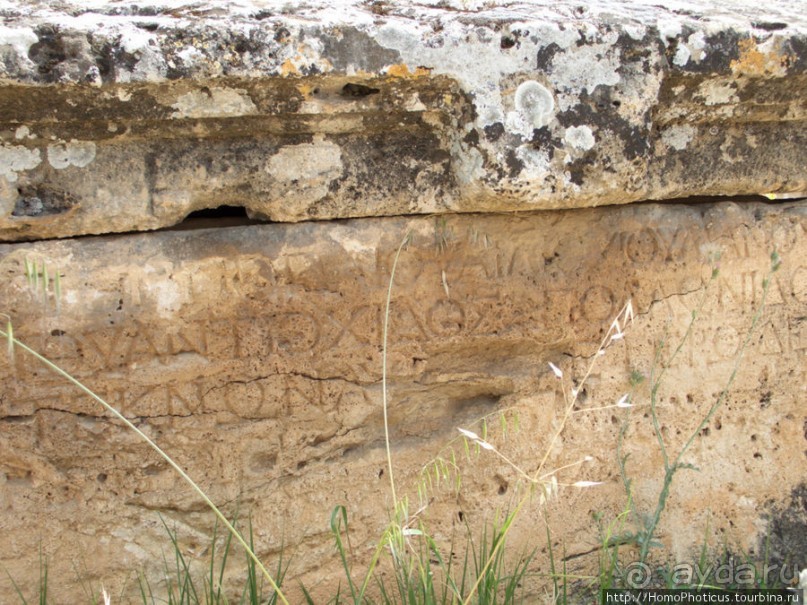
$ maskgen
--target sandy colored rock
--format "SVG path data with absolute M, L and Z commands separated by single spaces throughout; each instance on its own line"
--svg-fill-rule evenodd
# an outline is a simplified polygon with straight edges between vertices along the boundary
M 413 236 L 398 265 L 392 299 L 389 363 L 393 455 L 399 490 L 416 502 L 419 473 L 434 457 L 462 449 L 457 428 L 481 431 L 476 419 L 491 414 L 489 440 L 530 473 L 536 470 L 566 410 L 550 361 L 570 379 L 582 376 L 621 305 L 632 299 L 637 319 L 598 361 L 570 420 L 550 450 L 548 470 L 591 456 L 593 460 L 557 473 L 559 482 L 604 481 L 597 489 L 563 488 L 546 512 L 553 537 L 570 556 L 568 573 L 592 573 L 599 538 L 591 513 L 613 519 L 626 505 L 615 452 L 621 425 L 628 422 L 624 446 L 638 511 L 649 512 L 655 504 L 663 469 L 648 413 L 647 380 L 633 391 L 634 409 L 583 410 L 612 405 L 631 389 L 631 376 L 651 376 L 656 343 L 666 336 L 665 360 L 703 298 L 705 303 L 687 343 L 670 367 L 659 394 L 661 429 L 671 451 L 677 451 L 727 383 L 759 302 L 773 249 L 783 258 L 728 399 L 698 436 L 686 460 L 700 468 L 677 476 L 658 537 L 677 561 L 688 561 L 694 544 L 737 544 L 758 554 L 767 527 L 805 528 L 797 497 L 803 487 L 806 451 L 804 404 L 807 284 L 804 205 L 724 204 L 707 205 L 655 204 L 531 214 L 376 219 L 329 224 L 259 225 L 0 246 L 0 308 L 11 316 L 18 336 L 93 387 L 160 444 L 227 510 L 252 514 L 258 553 L 271 562 L 283 544 L 294 556 L 289 577 L 305 581 L 319 598 L 332 593 L 340 576 L 327 520 L 334 505 L 348 507 L 358 561 L 366 563 L 391 506 L 385 463 L 380 397 L 382 312 L 394 252 L 407 231 Z M 156 582 L 161 573 L 161 551 L 170 548 L 158 514 L 178 530 L 183 548 L 198 555 L 209 541 L 214 518 L 164 463 L 78 391 L 19 352 L 13 363 L 0 359 L 0 563 L 24 586 L 35 586 L 40 541 L 61 599 L 83 599 L 73 563 L 84 581 L 136 599 L 133 572 L 142 569 Z M 460 464 L 463 490 L 433 489 L 424 515 L 442 543 L 464 528 L 459 516 L 475 526 L 515 502 L 520 478 L 503 461 L 484 453 Z M 511 537 L 515 553 L 520 546 L 540 547 L 533 569 L 547 573 L 543 512 L 534 505 L 522 514 Z M 23 274 L 24 258 L 37 260 L 61 275 L 61 299 L 32 293 Z M 500 413 L 512 422 L 505 436 L 498 427 Z
M 711 2 L 696 10 L 688 3 L 525 1 L 502 7 L 466 0 L 438 3 L 366 1 L 245 2 L 206 2 L 175 6 L 153 1 L 124 6 L 104 2 L 4 4 L 0 48 L 0 240 L 9 241 L 155 229 L 175 225 L 193 212 L 225 205 L 242 208 L 252 218 L 281 221 L 418 214 L 555 209 L 704 196 L 806 193 L 805 50 L 807 27 L 800 2 Z

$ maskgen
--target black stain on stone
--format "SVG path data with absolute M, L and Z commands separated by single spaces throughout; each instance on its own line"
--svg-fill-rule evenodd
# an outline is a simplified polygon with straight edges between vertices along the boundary
M 768 511 L 763 517 L 767 522 L 767 530 L 766 535 L 760 538 L 760 552 L 767 553 L 767 562 L 777 567 L 788 566 L 795 576 L 798 572 L 797 566 L 804 566 L 804 553 L 807 553 L 807 483 L 801 483 L 792 490 L 788 503 L 781 505 L 770 505 Z
M 451 168 L 451 156 L 441 145 L 439 140 L 428 126 L 414 127 L 410 130 L 393 130 L 360 135 L 356 134 L 347 135 L 338 139 L 342 154 L 344 169 L 342 176 L 328 184 L 329 195 L 310 209 L 309 215 L 316 218 L 346 207 L 348 212 L 365 207 L 369 200 L 385 198 L 403 200 L 412 199 L 412 192 L 415 182 L 418 190 L 432 190 L 439 199 L 456 186 Z M 412 211 L 411 207 L 404 205 L 398 208 L 398 212 L 407 213 Z
M 38 72 L 46 82 L 54 82 L 58 80 L 58 76 L 55 72 L 55 67 L 67 59 L 67 54 L 61 32 L 57 27 L 49 25 L 38 27 L 35 32 L 39 40 L 29 48 L 29 57 L 37 66 Z
M 233 46 L 234 50 L 240 55 L 242 55 L 250 50 L 251 46 L 248 38 L 242 35 L 238 35 L 235 40 Z
M 684 44 L 695 30 L 689 27 L 684 27 L 681 34 L 667 47 L 665 53 L 670 68 L 674 71 L 709 74 L 716 73 L 731 73 L 731 62 L 740 58 L 740 49 L 739 42 L 744 38 L 748 38 L 747 34 L 733 30 L 722 30 L 706 37 L 701 60 L 690 58 L 684 66 L 679 66 L 673 62 L 680 45 Z
M 488 125 L 484 127 L 485 136 L 487 140 L 493 142 L 498 141 L 505 131 L 504 126 L 501 122 L 496 122 L 496 123 Z
M 549 67 L 557 52 L 561 50 L 560 46 L 556 43 L 553 42 L 542 48 L 538 51 L 536 58 L 536 68 L 541 71 L 548 71 Z
M 559 123 L 565 127 L 584 125 L 594 125 L 605 128 L 609 126 L 615 116 L 610 114 L 609 109 L 611 92 L 610 87 L 598 86 L 592 95 L 584 90 L 579 97 L 579 102 L 568 109 L 558 113 L 556 117 Z
M 642 38 L 638 40 L 623 32 L 619 36 L 615 46 L 620 49 L 620 64 L 617 71 L 627 80 L 632 79 L 637 71 L 647 74 L 657 71 L 661 68 L 656 57 L 663 57 L 665 52 L 665 46 L 653 29 Z
M 322 56 L 327 57 L 336 71 L 344 72 L 351 64 L 369 72 L 378 72 L 386 66 L 401 63 L 401 58 L 398 52 L 383 47 L 373 38 L 364 32 L 354 27 L 341 27 L 338 32 L 325 30 L 320 37 L 323 45 Z M 356 65 L 356 61 L 360 61 L 360 65 Z
M 615 46 L 620 49 L 620 64 L 631 63 L 648 60 L 653 56 L 653 51 L 652 36 L 648 35 L 638 41 L 626 33 L 622 32 L 619 35 Z
M 99 73 L 103 82 L 114 82 L 117 78 L 117 72 L 121 68 L 131 72 L 140 58 L 134 54 L 127 52 L 120 47 L 106 40 L 97 45 L 91 40 L 91 46 Z
M 26 186 L 18 189 L 19 196 L 11 216 L 33 218 L 61 214 L 77 206 L 77 200 L 68 193 L 44 187 Z
M 584 182 L 587 170 L 594 165 L 594 152 L 588 151 L 584 156 L 573 161 L 567 167 L 570 177 L 570 181 L 578 186 L 582 186 Z
M 462 140 L 467 144 L 476 147 L 479 143 L 479 132 L 475 129 L 470 130 Z
M 560 144 L 559 140 L 553 136 L 549 127 L 545 126 L 545 127 L 534 129 L 530 141 L 531 145 L 536 149 L 560 148 Z
M 517 156 L 514 150 L 510 149 L 507 153 L 506 158 L 506 163 L 508 170 L 510 178 L 514 178 L 518 176 L 523 169 L 524 164 Z
M 500 49 L 507 50 L 517 45 L 517 41 L 513 37 L 507 36 L 502 36 L 500 43 Z
M 739 42 L 745 36 L 737 31 L 731 30 L 723 30 L 711 36 L 706 36 L 705 56 L 700 62 L 695 65 L 705 72 L 730 72 L 731 61 L 736 61 L 740 56 L 740 51 Z
M 97 83 L 99 69 L 97 65 L 95 49 L 92 44 L 92 34 L 61 28 L 57 25 L 48 24 L 40 26 L 35 29 L 38 41 L 30 46 L 28 53 L 29 58 L 36 66 L 36 80 L 42 83 L 58 83 L 64 80 L 79 82 L 88 82 Z
M 787 67 L 787 74 L 790 76 L 803 76 L 807 69 L 807 36 L 801 35 L 789 38 L 783 45 L 783 54 L 787 56 L 789 60 Z
M 613 96 L 614 88 L 605 86 L 599 86 L 591 93 L 584 92 L 579 96 L 580 102 L 566 111 L 557 114 L 557 120 L 562 126 L 567 127 L 586 125 L 597 131 L 602 137 L 604 133 L 618 136 L 622 142 L 623 156 L 629 160 L 646 156 L 650 149 L 649 143 L 650 125 L 649 118 L 646 118 L 643 125 L 638 125 L 623 118 L 618 114 L 618 109 L 621 105 L 621 101 Z
M 629 128 L 625 128 L 619 133 L 624 143 L 623 149 L 625 158 L 631 161 L 637 158 L 645 157 L 650 151 L 650 144 L 649 129 L 636 126 Z

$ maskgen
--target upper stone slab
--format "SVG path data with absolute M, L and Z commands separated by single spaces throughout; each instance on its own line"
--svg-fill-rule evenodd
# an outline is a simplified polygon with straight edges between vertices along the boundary
M 661 7 L 648 2 L 514 2 L 503 6 L 479 0 L 404 1 L 334 0 L 301 3 L 281 2 L 0 2 L 0 239 L 12 240 L 158 228 L 178 223 L 191 211 L 223 205 L 244 206 L 252 216 L 280 221 L 439 212 L 522 210 L 584 206 L 703 195 L 796 194 L 807 190 L 807 104 L 807 20 L 801 1 L 695 3 L 672 0 Z

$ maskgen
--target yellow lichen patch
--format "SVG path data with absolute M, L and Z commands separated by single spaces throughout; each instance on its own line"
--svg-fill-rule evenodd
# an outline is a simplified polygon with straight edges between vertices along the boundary
M 391 65 L 387 69 L 387 75 L 393 77 L 418 77 L 429 76 L 432 70 L 430 68 L 419 66 L 412 71 L 405 63 Z
M 285 76 L 294 75 L 298 75 L 299 71 L 292 61 L 290 59 L 286 59 L 280 67 L 281 75 Z
M 387 68 L 387 75 L 394 77 L 410 77 L 411 73 L 408 67 L 405 63 L 398 64 L 392 65 Z
M 753 38 L 749 38 L 740 41 L 738 45 L 741 56 L 736 60 L 732 60 L 730 65 L 734 75 L 759 76 L 769 75 L 780 76 L 786 75 L 786 68 L 792 60 L 792 56 L 779 52 L 780 44 L 770 43 L 765 44 L 766 48 L 761 48 Z
M 297 86 L 298 90 L 305 99 L 311 96 L 317 87 L 309 83 L 302 83 Z

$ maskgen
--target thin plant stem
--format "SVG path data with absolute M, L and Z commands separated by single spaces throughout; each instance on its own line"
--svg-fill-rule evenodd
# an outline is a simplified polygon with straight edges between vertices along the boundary
M 697 437 L 725 400 L 736 377 L 741 361 L 764 311 L 773 273 L 779 269 L 781 263 L 778 254 L 774 251 L 771 256 L 771 267 L 763 282 L 762 294 L 759 305 L 752 319 L 750 327 L 737 352 L 731 372 L 727 381 L 718 397 L 670 464 L 666 455 L 664 440 L 660 430 L 656 429 L 657 439 L 665 455 L 664 459 L 665 473 L 664 481 L 654 513 L 646 525 L 645 532 L 645 538 L 642 542 L 639 556 L 640 562 L 645 562 L 651 546 L 652 539 L 666 505 L 672 483 L 676 472 L 686 466 L 681 462 L 683 457 L 692 445 Z M 671 360 L 676 356 L 691 333 L 692 327 L 703 304 L 706 294 L 705 292 L 698 309 L 692 313 L 692 319 L 683 338 L 673 353 Z M 658 423 L 655 411 L 655 395 L 666 367 L 652 385 L 651 400 L 651 410 L 653 414 L 654 426 Z M 713 279 L 717 275 L 716 269 L 712 274 Z
M 708 288 L 705 288 L 700 300 L 698 304 L 691 314 L 691 319 L 684 334 L 680 340 L 677 346 L 667 361 L 661 365 L 661 370 L 657 376 L 651 376 L 651 393 L 650 412 L 655 435 L 659 444 L 665 469 L 669 468 L 669 456 L 664 442 L 658 417 L 657 404 L 658 401 L 657 396 L 658 390 L 668 369 L 681 351 L 685 342 L 689 340 L 696 320 L 702 310 L 709 293 Z M 663 348 L 663 342 L 660 347 L 656 358 L 656 362 L 660 361 L 661 351 Z M 712 279 L 716 278 L 717 274 L 716 270 L 712 271 Z M 653 370 L 652 374 L 656 374 Z
M 625 328 L 633 318 L 633 311 L 632 304 L 629 300 L 617 315 L 617 319 L 612 323 L 602 340 L 592 361 L 589 365 L 580 383 L 580 386 L 572 391 L 572 396 L 570 399 L 563 389 L 564 401 L 567 403 L 565 413 L 559 427 L 553 435 L 541 461 L 533 476 L 535 478 L 539 477 L 551 453 L 555 443 L 564 429 L 572 413 L 582 387 L 590 377 L 600 352 L 604 350 L 614 339 L 616 334 L 622 335 L 624 329 L 618 325 L 618 320 L 622 317 Z M 616 331 L 613 326 L 617 326 Z
M 580 383 L 580 387 L 572 391 L 571 399 L 563 390 L 566 409 L 560 425 L 552 438 L 538 467 L 530 479 L 533 485 L 540 484 L 539 478 L 547 475 L 542 475 L 542 471 L 548 459 L 555 442 L 562 432 L 571 416 L 580 391 L 592 372 L 597 359 L 610 343 L 623 335 L 624 329 L 633 319 L 633 309 L 632 304 L 629 300 L 617 315 L 617 319 L 610 326 L 600 344 Z M 518 503 L 508 523 L 502 529 L 501 538 L 495 545 L 483 567 L 478 573 L 477 579 L 463 605 L 468 605 L 496 556 L 512 526 L 512 522 L 532 495 L 531 490 L 527 490 L 525 494 Z M 622 324 L 618 324 L 621 318 Z
M 73 376 L 39 353 L 3 330 L 0 330 L 0 336 L 8 339 L 19 348 L 28 353 L 52 371 L 74 385 L 101 405 L 128 428 L 133 431 L 167 462 L 180 476 L 201 498 L 244 549 L 249 557 L 256 565 L 267 579 L 273 589 L 284 605 L 290 605 L 277 584 L 245 540 L 219 509 L 192 478 L 165 452 L 151 439 L 115 408 Z
M 401 252 L 410 239 L 410 232 L 407 232 L 400 244 L 397 250 L 392 267 L 388 287 L 384 319 L 382 351 L 382 398 L 386 453 L 387 459 L 389 478 L 393 503 L 397 506 L 397 498 L 393 470 L 389 430 L 388 415 L 387 370 L 388 333 L 391 299 L 395 273 Z

